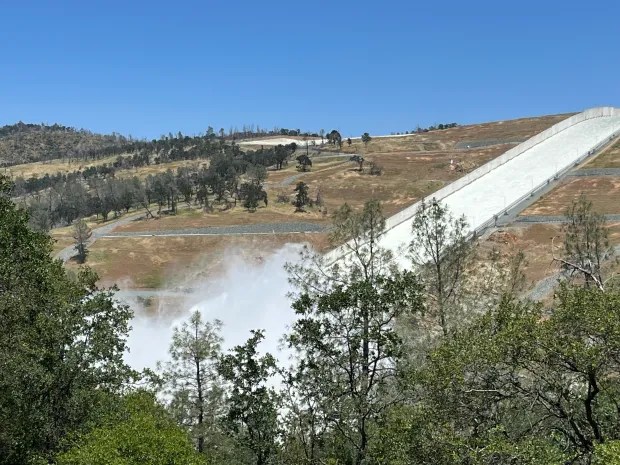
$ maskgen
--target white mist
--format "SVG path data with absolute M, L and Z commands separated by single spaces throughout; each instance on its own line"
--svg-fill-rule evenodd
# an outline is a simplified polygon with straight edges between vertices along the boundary
M 180 308 L 172 308 L 172 305 L 161 305 L 157 316 L 138 315 L 131 322 L 132 327 L 128 340 L 129 350 L 125 357 L 126 362 L 134 369 L 155 368 L 158 361 L 165 361 L 168 357 L 168 349 L 174 327 L 186 320 L 192 312 L 199 310 L 206 321 L 217 319 L 222 321 L 223 350 L 227 350 L 246 341 L 249 337 L 251 329 L 263 329 L 266 337 L 261 345 L 261 351 L 271 353 L 282 361 L 287 357 L 279 348 L 279 341 L 295 318 L 287 294 L 291 290 L 284 264 L 299 261 L 299 253 L 302 246 L 297 244 L 287 244 L 275 252 L 267 255 L 261 263 L 250 263 L 239 253 L 229 252 L 225 271 L 219 276 L 207 282 L 189 284 L 194 291 L 184 298 Z

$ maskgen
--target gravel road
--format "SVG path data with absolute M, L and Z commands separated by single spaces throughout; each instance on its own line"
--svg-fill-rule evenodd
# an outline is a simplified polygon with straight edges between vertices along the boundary
M 86 246 L 91 245 L 99 238 L 111 233 L 116 227 L 127 224 L 136 219 L 139 218 L 145 214 L 144 212 L 140 212 L 121 216 L 123 217 L 111 221 L 105 225 L 92 230 L 92 235 Z M 56 254 L 55 258 L 59 259 L 65 262 L 75 255 L 75 247 L 72 245 L 65 248 Z
M 146 237 L 159 236 L 163 237 L 180 236 L 196 236 L 219 235 L 256 235 L 279 234 L 302 233 L 311 233 L 322 232 L 328 230 L 327 226 L 319 224 L 303 222 L 288 222 L 286 223 L 266 223 L 243 225 L 220 226 L 214 227 L 193 228 L 131 232 L 126 232 L 110 233 L 99 237 L 111 238 L 118 237 Z
M 565 215 L 545 215 L 533 216 L 525 215 L 525 216 L 517 216 L 514 222 L 519 223 L 564 223 L 568 221 Z M 608 222 L 616 222 L 620 221 L 620 214 L 607 214 L 603 215 Z

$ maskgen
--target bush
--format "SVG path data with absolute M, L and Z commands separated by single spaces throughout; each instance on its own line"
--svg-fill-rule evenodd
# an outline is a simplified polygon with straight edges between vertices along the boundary
M 380 165 L 374 162 L 371 162 L 370 165 L 370 173 L 371 175 L 378 176 L 382 174 L 383 172 L 383 167 Z

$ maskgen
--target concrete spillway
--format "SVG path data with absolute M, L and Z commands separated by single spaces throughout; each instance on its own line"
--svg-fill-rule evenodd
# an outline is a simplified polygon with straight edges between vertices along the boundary
M 573 116 L 555 125 L 468 174 L 462 178 L 429 196 L 447 205 L 453 215 L 457 217 L 464 215 L 473 232 L 493 223 L 494 216 L 499 215 L 545 185 L 549 180 L 583 160 L 620 133 L 620 109 L 601 106 Z M 419 207 L 419 202 L 387 219 L 387 229 L 380 241 L 381 246 L 393 251 L 400 258 L 401 265 L 406 266 L 404 255 L 398 251 L 411 240 L 411 219 Z M 328 253 L 328 261 L 336 260 L 343 255 L 343 248 Z

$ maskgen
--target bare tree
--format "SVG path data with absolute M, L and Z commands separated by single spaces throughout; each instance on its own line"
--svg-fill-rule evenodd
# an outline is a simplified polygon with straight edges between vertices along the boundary
M 614 250 L 609 241 L 605 218 L 593 210 L 591 202 L 582 194 L 582 195 L 567 208 L 566 216 L 568 221 L 564 228 L 564 248 L 562 256 L 558 258 L 553 251 L 553 259 L 560 264 L 560 268 L 571 281 L 578 277 L 582 277 L 585 288 L 594 286 L 603 291 L 606 281 L 603 275 L 603 263 L 614 257 Z
M 75 241 L 75 249 L 77 252 L 77 258 L 79 263 L 85 263 L 88 252 L 87 247 L 88 242 L 92 235 L 92 230 L 88 226 L 83 218 L 74 223 L 73 230 L 73 237 Z

